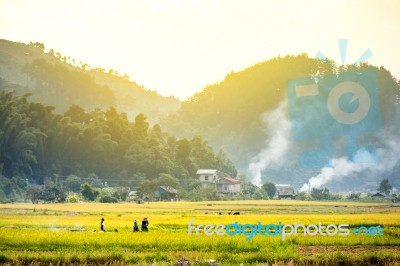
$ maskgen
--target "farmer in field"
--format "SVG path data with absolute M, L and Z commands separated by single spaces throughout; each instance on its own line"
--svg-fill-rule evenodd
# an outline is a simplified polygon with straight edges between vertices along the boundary
M 104 218 L 102 218 L 100 224 L 100 230 L 104 232 L 105 232 L 105 222 Z
M 148 218 L 144 218 L 142 221 L 141 230 L 146 232 L 148 231 L 148 227 L 149 223 L 147 219 Z
M 138 224 L 136 218 L 134 221 L 133 228 L 133 232 L 139 232 L 139 229 Z

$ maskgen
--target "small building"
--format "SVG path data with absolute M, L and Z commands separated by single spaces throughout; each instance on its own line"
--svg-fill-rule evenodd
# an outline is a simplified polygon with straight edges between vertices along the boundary
M 241 184 L 240 180 L 235 179 L 230 177 L 225 177 L 218 179 L 216 184 L 218 192 L 224 194 L 235 194 L 240 192 L 241 190 Z
M 171 201 L 172 200 L 176 200 L 177 198 L 177 190 L 171 187 L 167 186 L 159 186 L 157 190 L 155 192 L 155 198 L 160 201 L 165 200 Z
M 202 184 L 204 186 L 208 184 L 215 184 L 217 180 L 218 176 L 218 170 L 214 169 L 198 169 L 197 173 L 195 174 L 199 176 L 200 181 Z
M 291 186 L 290 184 L 278 184 L 276 185 L 275 185 L 277 192 L 278 198 L 281 199 L 294 199 L 296 196 L 296 194 L 294 190 Z
M 198 169 L 197 173 L 195 174 L 199 176 L 199 179 L 203 187 L 212 185 L 216 187 L 218 193 L 225 194 L 235 194 L 240 192 L 241 190 L 241 184 L 240 180 L 233 178 L 226 174 L 215 169 Z
M 137 201 L 139 198 L 137 192 L 138 191 L 130 191 L 128 194 L 128 201 Z

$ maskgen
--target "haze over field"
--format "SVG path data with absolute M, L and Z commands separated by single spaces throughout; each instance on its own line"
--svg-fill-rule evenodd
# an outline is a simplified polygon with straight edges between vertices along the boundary
M 400 265 L 400 35 L 400 0 L 84 0 L 0 0 L 0 264 L 11 265 L 259 265 Z
M 174 1 L 121 1 L 116 4 L 110 1 L 61 2 L 39 2 L 0 1 L 0 49 L 0 80 L 2 117 L 0 131 L 4 149 L 0 151 L 0 169 L 7 178 L 28 176 L 42 184 L 46 175 L 76 175 L 84 177 L 94 174 L 107 181 L 130 180 L 136 187 L 144 180 L 168 174 L 182 183 L 195 178 L 198 168 L 218 169 L 233 176 L 245 174 L 248 180 L 259 186 L 266 181 L 289 183 L 297 189 L 324 186 L 340 191 L 349 191 L 356 187 L 363 191 L 370 190 L 384 177 L 399 187 L 400 158 L 393 144 L 399 141 L 400 90 L 399 67 L 396 57 L 399 38 L 394 32 L 399 19 L 394 14 L 398 4 L 394 1 L 375 2 L 371 1 L 334 2 L 306 1 L 267 1 L 204 2 L 188 1 L 180 4 Z M 321 166 L 310 168 L 299 167 L 299 159 L 303 152 L 317 147 L 322 136 L 315 137 L 309 142 L 293 141 L 293 122 L 300 123 L 312 133 L 313 124 L 326 125 L 328 118 L 313 110 L 305 115 L 307 121 L 295 121 L 288 111 L 291 107 L 288 89 L 289 80 L 318 76 L 322 83 L 326 77 L 344 78 L 351 71 L 362 73 L 370 71 L 376 79 L 376 84 L 367 80 L 376 94 L 377 117 L 382 121 L 382 131 L 367 132 L 365 136 L 357 133 L 357 142 L 376 147 L 382 154 L 382 163 L 375 165 L 355 165 L 346 161 L 346 134 L 333 135 L 332 143 L 336 150 L 329 157 L 332 168 Z M 327 106 L 327 95 L 322 94 L 314 103 Z M 315 58 L 317 52 L 335 60 L 320 60 Z M 370 157 L 375 155 L 361 149 L 357 156 Z M 300 105 L 297 113 L 304 114 L 309 104 Z M 61 150 L 71 158 L 54 156 Z M 159 94 L 179 96 L 185 102 L 173 97 L 164 97 Z M 349 106 L 357 106 L 358 102 L 352 99 Z M 14 132 L 28 135 L 19 138 Z M 327 128 L 319 127 L 321 132 Z
M 147 88 L 154 89 L 164 95 L 172 95 L 184 99 L 199 91 L 206 85 L 221 81 L 229 71 L 237 71 L 264 60 L 280 55 L 307 53 L 312 57 L 319 51 L 340 63 L 337 39 L 344 38 L 350 39 L 347 54 L 347 64 L 354 61 L 369 47 L 374 54 L 368 61 L 377 66 L 383 65 L 393 73 L 395 77 L 400 77 L 400 66 L 397 60 L 399 54 L 400 40 L 398 33 L 400 2 L 394 0 L 378 1 L 368 0 L 344 1 L 296 0 L 272 1 L 193 1 L 160 1 L 156 0 L 144 1 L 98 1 L 94 0 L 80 1 L 61 0 L 56 2 L 49 0 L 38 1 L 2 0 L 0 4 L 0 39 L 25 42 L 38 41 L 55 50 L 96 67 L 111 68 L 129 76 L 133 80 Z

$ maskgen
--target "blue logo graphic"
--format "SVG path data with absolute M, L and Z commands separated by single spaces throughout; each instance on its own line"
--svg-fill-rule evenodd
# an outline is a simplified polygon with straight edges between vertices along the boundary
M 333 155 L 332 142 L 333 138 L 346 137 L 346 148 L 348 160 L 357 163 L 373 163 L 380 160 L 379 152 L 373 147 L 359 144 L 359 138 L 363 134 L 381 129 L 381 122 L 376 75 L 371 69 L 352 72 L 345 72 L 329 75 L 323 75 L 316 77 L 307 77 L 288 80 L 287 87 L 288 101 L 292 132 L 292 136 L 295 141 L 307 142 L 318 142 L 318 148 L 313 150 L 307 150 L 300 155 L 299 162 L 300 166 L 306 168 L 320 168 L 329 166 Z M 339 40 L 342 57 L 342 62 L 344 65 L 347 44 L 347 40 Z M 372 54 L 369 49 L 356 61 L 364 60 Z M 322 54 L 318 53 L 319 58 L 323 58 Z
M 369 226 L 371 227 L 362 226 L 358 228 L 355 228 L 351 230 L 353 234 L 360 235 L 371 236 L 375 236 L 380 235 L 378 236 L 383 236 L 383 229 L 382 227 L 378 225 L 379 226 Z
M 383 236 L 383 229 L 380 225 L 367 227 L 365 226 L 361 226 L 350 231 L 349 224 L 331 224 L 325 225 L 320 222 L 316 224 L 310 224 L 306 225 L 295 222 L 292 224 L 283 224 L 282 222 L 265 224 L 259 221 L 255 224 L 241 224 L 237 222 L 231 223 L 227 225 L 221 224 L 214 225 L 212 224 L 200 224 L 194 225 L 195 220 L 194 219 L 188 222 L 188 233 L 189 237 L 193 233 L 198 236 L 201 231 L 207 236 L 217 235 L 222 236 L 227 235 L 232 237 L 235 236 L 245 236 L 247 241 L 258 235 L 263 236 L 281 236 L 282 240 L 286 240 L 286 237 L 301 235 L 308 236 L 314 236 L 318 235 L 323 236 L 348 236 L 351 232 L 356 235 L 369 236 Z

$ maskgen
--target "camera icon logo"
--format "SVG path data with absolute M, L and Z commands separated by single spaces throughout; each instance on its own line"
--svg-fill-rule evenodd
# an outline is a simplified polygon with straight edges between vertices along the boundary
M 373 147 L 359 144 L 359 139 L 363 134 L 379 130 L 381 126 L 381 120 L 376 75 L 372 70 L 353 71 L 329 75 L 291 79 L 287 83 L 288 102 L 293 141 L 318 143 L 319 147 L 304 151 L 299 158 L 300 167 L 311 168 L 328 167 L 333 157 L 333 138 L 344 137 L 346 141 L 346 150 L 348 159 L 355 163 L 373 163 L 379 161 L 379 152 Z
M 369 111 L 371 106 L 370 103 L 371 103 L 369 95 L 365 88 L 354 82 L 345 81 L 338 84 L 331 90 L 328 96 L 328 110 L 331 116 L 338 122 L 344 124 L 354 124 L 359 122 L 365 118 Z M 345 94 L 351 94 L 352 98 L 349 103 L 350 104 L 355 101 L 359 100 L 357 109 L 353 112 L 349 112 L 343 111 L 340 105 L 340 100 L 343 95 L 343 98 Z

